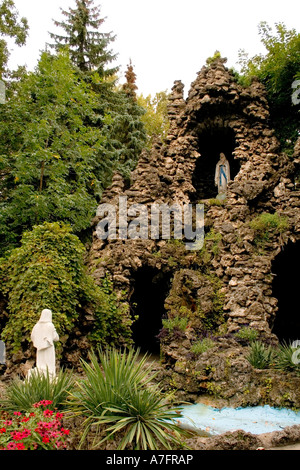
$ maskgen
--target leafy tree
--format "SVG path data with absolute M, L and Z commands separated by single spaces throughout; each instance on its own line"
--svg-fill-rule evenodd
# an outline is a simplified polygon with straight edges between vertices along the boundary
M 2 37 L 0 40 L 0 78 L 2 78 L 6 68 L 7 62 L 9 57 L 9 53 L 7 45 L 7 41 L 3 39 L 8 37 L 14 39 L 16 44 L 20 46 L 25 44 L 28 32 L 28 24 L 27 19 L 23 17 L 19 19 L 18 13 L 15 8 L 14 1 L 12 0 L 2 0 L 0 7 L 0 36 Z
M 70 224 L 76 234 L 88 228 L 97 206 L 97 201 L 103 188 L 108 181 L 113 167 L 113 162 L 109 161 L 103 150 L 105 127 L 105 117 L 101 119 L 95 110 L 98 98 L 85 81 L 78 78 L 69 59 L 68 54 L 64 52 L 55 57 L 43 52 L 35 73 L 30 73 L 24 77 L 18 85 L 17 90 L 3 107 L 0 130 L 0 199 L 0 244 L 2 251 L 17 243 L 23 231 L 46 221 L 63 221 Z
M 66 32 L 65 36 L 53 33 L 49 33 L 56 42 L 52 46 L 59 50 L 63 47 L 67 46 L 70 52 L 70 56 L 73 63 L 76 66 L 84 73 L 97 72 L 101 78 L 106 78 L 112 76 L 117 72 L 117 68 L 106 69 L 107 64 L 115 60 L 115 55 L 108 48 L 109 44 L 116 38 L 110 33 L 104 33 L 99 31 L 104 21 L 100 16 L 100 6 L 94 6 L 94 0 L 76 0 L 76 8 L 70 8 L 68 11 L 61 9 L 62 13 L 66 18 L 66 21 L 55 21 L 54 24 Z
M 166 137 L 168 132 L 169 126 L 168 116 L 167 111 L 168 99 L 168 95 L 167 91 L 163 91 L 155 94 L 153 98 L 150 94 L 145 98 L 142 94 L 137 98 L 139 105 L 143 107 L 146 112 L 141 118 L 145 126 L 146 131 L 147 135 L 147 141 L 149 146 L 151 146 L 153 137 L 159 137 L 163 141 Z
M 240 62 L 244 76 L 247 80 L 256 75 L 266 87 L 269 104 L 272 123 L 282 144 L 283 149 L 288 152 L 292 153 L 294 144 L 299 134 L 299 106 L 295 106 L 292 101 L 292 97 L 293 91 L 292 86 L 295 80 L 300 78 L 300 34 L 294 29 L 288 31 L 283 23 L 279 23 L 275 24 L 276 31 L 273 33 L 271 27 L 265 22 L 261 22 L 259 26 L 259 32 L 261 40 L 267 51 L 265 55 L 256 55 L 250 59 L 244 51 L 240 51 Z

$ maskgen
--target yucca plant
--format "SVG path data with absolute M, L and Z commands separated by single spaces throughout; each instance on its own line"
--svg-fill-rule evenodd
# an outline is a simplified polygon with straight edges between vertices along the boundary
M 159 444 L 165 449 L 170 449 L 173 443 L 179 444 L 184 432 L 176 423 L 179 417 L 180 413 L 178 408 L 171 409 L 163 400 L 159 389 L 140 389 L 134 387 L 128 391 L 127 396 L 119 406 L 105 406 L 103 414 L 94 424 L 99 425 L 111 425 L 105 430 L 108 434 L 100 443 L 104 442 L 112 437 L 115 433 L 123 431 L 124 436 L 121 441 L 118 448 L 120 450 L 124 450 L 128 444 L 133 445 L 134 449 L 139 450 L 156 450 Z
M 275 358 L 275 354 L 274 350 L 271 345 L 266 345 L 259 341 L 252 341 L 250 345 L 250 351 L 247 357 L 248 360 L 252 366 L 258 369 L 264 369 L 269 367 L 274 362 Z
M 297 360 L 295 362 L 294 354 L 297 350 L 297 348 L 292 345 L 285 342 L 281 343 L 283 344 L 280 344 L 276 355 L 275 366 L 276 368 L 287 371 L 293 371 L 299 374 L 300 374 L 300 365 Z
M 52 406 L 54 408 L 60 409 L 64 408 L 67 399 L 74 386 L 74 381 L 72 371 L 60 369 L 54 380 L 48 372 L 45 374 L 37 370 L 24 380 L 17 378 L 12 381 L 8 386 L 6 392 L 6 398 L 2 400 L 1 407 L 6 410 L 17 411 L 31 411 L 33 404 L 45 400 L 53 401 Z
M 90 357 L 90 363 L 82 360 L 82 366 L 86 377 L 78 382 L 76 391 L 72 395 L 72 407 L 73 413 L 85 416 L 84 427 L 79 447 L 83 444 L 91 428 L 95 429 L 97 433 L 94 445 L 97 446 L 118 432 L 123 432 L 124 436 L 121 441 L 119 448 L 124 449 L 128 443 L 137 449 L 156 449 L 159 442 L 164 448 L 170 448 L 171 442 L 175 442 L 184 432 L 175 424 L 174 419 L 179 417 L 179 409 L 169 409 L 158 389 L 148 384 L 155 377 L 151 370 L 151 364 L 146 364 L 147 354 L 141 357 L 139 351 L 129 350 L 123 351 L 112 348 L 105 351 L 98 349 L 98 354 L 91 352 Z M 106 429 L 106 435 L 104 439 L 99 437 L 100 430 L 104 425 Z

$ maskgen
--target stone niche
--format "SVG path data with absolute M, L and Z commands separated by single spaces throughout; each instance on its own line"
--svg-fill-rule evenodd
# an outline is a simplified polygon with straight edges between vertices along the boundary
M 89 256 L 89 264 L 91 271 L 98 282 L 107 274 L 112 280 L 116 291 L 125 292 L 132 316 L 139 315 L 140 319 L 133 328 L 134 341 L 139 345 L 145 344 L 153 353 L 159 346 L 158 332 L 163 319 L 187 316 L 193 340 L 207 333 L 208 325 L 213 325 L 214 332 L 223 330 L 232 335 L 246 325 L 274 341 L 300 339 L 299 308 L 296 297 L 297 287 L 288 265 L 298 261 L 300 235 L 299 190 L 294 179 L 300 156 L 300 140 L 296 145 L 293 159 L 282 153 L 271 125 L 265 90 L 256 79 L 246 88 L 238 84 L 233 74 L 225 65 L 226 59 L 217 59 L 211 64 L 202 68 L 192 84 L 186 99 L 183 94 L 184 85 L 179 81 L 174 82 L 168 108 L 170 127 L 165 143 L 156 141 L 150 150 L 144 150 L 131 177 L 131 184 L 128 188 L 119 174 L 115 174 L 111 186 L 103 193 L 102 203 L 117 204 L 119 196 L 127 196 L 128 206 L 138 203 L 148 206 L 154 203 L 178 204 L 205 203 L 205 247 L 198 252 L 189 252 L 179 240 L 99 240 L 95 230 Z M 214 171 L 220 152 L 225 153 L 231 167 L 231 180 L 228 185 L 226 198 L 223 202 L 216 199 L 217 190 L 214 184 Z M 266 226 L 266 234 L 254 222 L 263 220 L 264 213 L 273 220 L 284 220 L 286 224 Z M 93 228 L 99 221 L 99 217 L 94 217 Z

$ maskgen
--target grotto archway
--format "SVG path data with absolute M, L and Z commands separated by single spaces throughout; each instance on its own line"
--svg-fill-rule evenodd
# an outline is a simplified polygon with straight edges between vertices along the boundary
M 133 323 L 132 330 L 132 336 L 135 346 L 140 348 L 142 352 L 159 353 L 160 347 L 159 341 L 157 337 L 162 326 L 162 319 L 165 315 L 164 303 L 171 286 L 171 273 L 165 273 L 157 269 L 145 266 L 138 269 L 133 276 L 134 281 L 133 286 L 134 290 L 131 297 L 130 302 L 133 316 L 138 316 L 138 320 Z
M 272 272 L 274 276 L 272 286 L 273 294 L 278 300 L 278 310 L 273 325 L 272 332 L 278 337 L 279 341 L 289 343 L 300 338 L 300 314 L 299 291 L 299 276 L 297 266 L 294 270 L 296 262 L 300 259 L 300 241 L 295 243 L 289 242 L 276 257 L 272 264 Z
M 231 181 L 236 176 L 240 169 L 240 165 L 238 161 L 234 159 L 233 154 L 236 144 L 234 131 L 229 127 L 217 127 L 213 126 L 200 131 L 198 145 L 198 150 L 201 155 L 197 160 L 192 178 L 192 183 L 196 191 L 194 198 L 196 202 L 202 199 L 209 199 L 216 198 L 217 194 L 217 188 L 214 182 L 216 165 L 220 157 L 220 153 L 224 153 L 230 165 L 230 171 Z

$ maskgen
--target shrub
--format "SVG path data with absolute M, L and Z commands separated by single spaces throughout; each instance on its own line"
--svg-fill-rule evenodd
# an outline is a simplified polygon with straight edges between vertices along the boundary
M 124 449 L 128 444 L 137 449 L 156 449 L 159 444 L 169 449 L 172 442 L 179 442 L 179 438 L 184 432 L 174 423 L 174 419 L 180 416 L 163 401 L 160 391 L 149 384 L 154 376 L 150 373 L 151 365 L 146 365 L 147 356 L 139 357 L 139 351 L 130 350 L 126 352 L 118 351 L 112 348 L 105 351 L 98 349 L 98 356 L 94 351 L 90 355 L 90 364 L 82 360 L 82 364 L 86 377 L 78 383 L 78 388 L 72 395 L 71 408 L 77 413 L 86 417 L 80 443 L 80 448 L 92 426 L 99 432 L 94 441 L 95 447 L 113 436 L 118 432 L 122 432 L 123 436 L 118 449 Z M 102 440 L 99 435 L 101 426 L 106 426 L 106 435 Z
M 264 369 L 270 367 L 274 362 L 275 356 L 274 349 L 270 345 L 266 345 L 259 341 L 252 341 L 250 347 L 250 352 L 247 358 L 252 366 L 258 369 Z
M 27 412 L 31 410 L 34 403 L 40 402 L 42 400 L 47 400 L 51 401 L 53 407 L 59 409 L 63 408 L 69 394 L 72 390 L 74 386 L 74 379 L 71 371 L 65 371 L 61 369 L 53 380 L 49 374 L 44 374 L 36 370 L 29 377 L 24 380 L 17 378 L 12 381 L 7 387 L 6 392 L 6 399 L 2 400 L 1 407 L 7 410 L 12 411 Z

